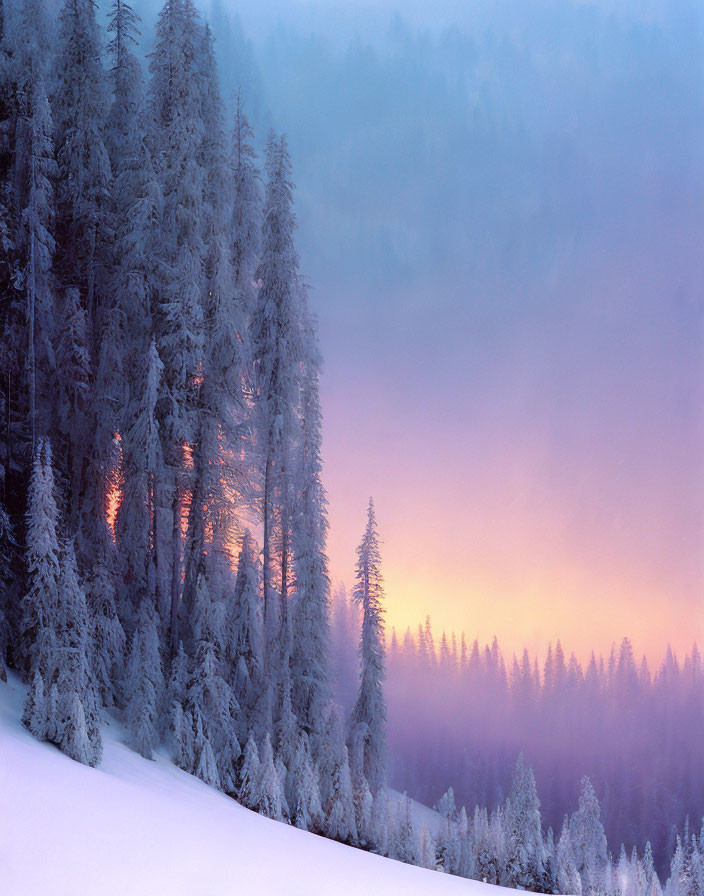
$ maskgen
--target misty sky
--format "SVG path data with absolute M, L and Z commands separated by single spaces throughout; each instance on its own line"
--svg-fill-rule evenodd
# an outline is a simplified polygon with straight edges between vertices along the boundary
M 375 495 L 383 538 L 390 623 L 403 628 L 430 613 L 437 629 L 454 627 L 486 639 L 496 633 L 508 649 L 560 637 L 580 653 L 630 633 L 637 648 L 658 657 L 667 639 L 680 648 L 704 637 L 704 21 L 700 4 L 684 2 L 458 2 L 352 3 L 240 3 L 224 0 L 212 11 L 226 95 L 242 80 L 259 138 L 271 126 L 288 131 L 295 173 L 301 262 L 319 318 L 324 356 L 325 476 L 330 502 L 332 576 L 350 581 L 368 494 Z

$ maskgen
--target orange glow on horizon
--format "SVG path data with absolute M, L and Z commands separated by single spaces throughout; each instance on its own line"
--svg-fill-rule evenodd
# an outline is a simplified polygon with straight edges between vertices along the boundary
M 332 580 L 354 586 L 355 552 L 363 530 L 365 500 L 374 495 L 382 544 L 388 631 L 395 627 L 399 638 L 430 616 L 435 636 L 465 633 L 468 642 L 490 643 L 496 635 L 506 658 L 525 649 L 544 657 L 548 645 L 560 639 L 565 651 L 587 662 L 592 650 L 607 657 L 613 644 L 629 636 L 638 660 L 644 653 L 651 667 L 662 662 L 668 643 L 681 659 L 696 643 L 704 647 L 704 614 L 701 609 L 704 551 L 694 554 L 688 542 L 681 542 L 681 557 L 663 537 L 680 507 L 681 496 L 667 493 L 668 480 L 647 484 L 628 505 L 620 499 L 618 478 L 609 479 L 598 469 L 586 470 L 568 482 L 559 482 L 543 455 L 544 441 L 516 437 L 515 443 L 498 440 L 469 463 L 467 443 L 459 439 L 440 444 L 430 438 L 424 443 L 411 442 L 404 434 L 404 420 L 391 408 L 375 409 L 377 433 L 355 453 L 349 445 L 359 443 L 357 421 L 347 421 L 348 405 L 336 402 L 327 408 L 337 438 L 325 445 L 325 483 L 329 490 L 330 526 L 328 544 Z M 379 464 L 379 452 L 393 451 L 393 462 Z
M 519 657 L 525 647 L 542 662 L 549 644 L 560 640 L 567 656 L 574 652 L 580 663 L 587 664 L 592 651 L 607 658 L 614 643 L 618 646 L 625 636 L 631 639 L 637 660 L 644 654 L 652 671 L 663 659 L 669 643 L 680 659 L 692 651 L 693 644 L 704 645 L 704 635 L 700 621 L 686 618 L 686 614 L 673 614 L 667 625 L 653 626 L 659 610 L 668 607 L 667 595 L 649 591 L 642 594 L 643 612 L 635 615 L 630 604 L 617 599 L 616 592 L 597 593 L 585 613 L 580 595 L 588 583 L 574 583 L 569 589 L 566 575 L 555 575 L 552 583 L 527 583 L 524 592 L 513 591 L 500 586 L 488 576 L 483 579 L 477 576 L 463 583 L 449 576 L 444 579 L 407 576 L 402 570 L 387 568 L 385 583 L 387 602 L 387 626 L 389 640 L 393 628 L 401 641 L 408 627 L 415 636 L 419 624 L 430 614 L 435 641 L 438 646 L 444 630 L 448 639 L 453 631 L 459 641 L 463 631 L 469 647 L 476 638 L 482 647 L 496 636 L 508 662 L 514 653 Z M 432 596 L 438 592 L 453 597 L 450 611 Z

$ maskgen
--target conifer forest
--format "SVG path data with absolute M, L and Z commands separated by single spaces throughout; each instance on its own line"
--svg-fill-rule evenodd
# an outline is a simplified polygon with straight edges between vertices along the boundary
M 311 213 L 310 194 L 296 191 L 298 160 L 284 131 L 257 132 L 248 114 L 258 97 L 233 80 L 226 41 L 231 23 L 221 3 L 167 0 L 161 5 L 133 0 L 0 0 L 0 678 L 23 689 L 22 726 L 37 740 L 86 767 L 101 768 L 106 727 L 124 732 L 125 744 L 146 761 L 161 757 L 238 803 L 266 817 L 362 850 L 446 874 L 515 889 L 569 896 L 700 896 L 704 891 L 704 665 L 696 645 L 684 656 L 663 644 L 662 661 L 641 659 L 629 638 L 585 658 L 554 637 L 547 650 L 509 652 L 468 635 L 390 614 L 384 575 L 386 519 L 363 480 L 358 487 L 356 563 L 344 587 L 329 558 L 330 511 L 323 459 L 323 339 L 299 245 L 301 206 Z M 346 412 L 374 398 L 362 385 Z

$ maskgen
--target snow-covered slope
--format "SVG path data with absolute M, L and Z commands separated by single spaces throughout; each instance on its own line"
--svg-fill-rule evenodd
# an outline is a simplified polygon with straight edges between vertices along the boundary
M 101 768 L 91 769 L 73 762 L 50 745 L 37 743 L 21 726 L 20 719 L 24 689 L 15 676 L 0 686 L 0 895 L 5 896 L 128 894 L 132 896 L 224 896 L 228 894 L 334 894 L 338 896 L 384 894 L 500 896 L 497 888 L 409 866 L 350 848 L 256 815 L 173 766 L 163 755 L 149 763 L 121 743 L 121 727 L 114 722 L 103 731 L 105 752 Z

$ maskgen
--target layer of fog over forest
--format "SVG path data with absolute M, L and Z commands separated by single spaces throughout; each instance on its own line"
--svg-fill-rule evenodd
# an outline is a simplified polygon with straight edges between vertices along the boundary
M 465 413 L 492 416 L 484 405 L 498 394 L 512 412 L 495 422 L 500 431 L 537 415 L 548 442 L 563 459 L 551 470 L 556 480 L 569 480 L 591 452 L 618 466 L 625 450 L 631 458 L 618 486 L 632 499 L 651 461 L 666 458 L 673 470 L 667 484 L 691 516 L 703 497 L 694 446 L 701 437 L 701 395 L 699 302 L 692 298 L 704 272 L 702 225 L 704 127 L 702 16 L 695 3 L 647 4 L 500 3 L 483 10 L 443 4 L 433 25 L 417 3 L 404 12 L 284 4 L 253 9 L 215 0 L 210 7 L 225 97 L 241 84 L 256 135 L 261 141 L 271 125 L 287 130 L 295 163 L 302 267 L 313 283 L 311 301 L 319 316 L 327 368 L 322 388 L 327 422 L 343 413 L 333 403 L 344 381 L 341 358 L 364 378 L 381 364 L 399 402 L 399 419 L 449 414 L 452 405 L 434 400 L 435 387 L 463 365 Z M 702 669 L 698 654 L 646 668 L 621 645 L 590 667 L 565 660 L 552 684 L 545 686 L 545 656 L 514 659 L 481 646 L 473 660 L 471 643 L 441 651 L 441 632 L 434 632 L 436 653 L 414 631 L 412 644 L 400 634 L 389 655 L 388 689 L 391 784 L 432 805 L 451 784 L 459 804 L 496 806 L 504 799 L 518 752 L 534 767 L 546 823 L 559 830 L 563 815 L 575 804 L 582 774 L 590 774 L 600 800 L 610 846 L 650 843 L 663 870 L 688 813 L 696 825 L 704 800 Z M 354 620 L 337 598 L 334 623 L 339 699 L 349 709 L 356 675 Z M 393 367 L 409 343 L 424 351 L 424 334 L 448 329 L 451 350 L 394 381 Z M 644 514 L 614 534 L 624 554 L 662 537 L 663 523 Z M 685 590 L 702 577 L 701 550 L 683 541 L 681 560 L 669 573 Z M 617 415 L 644 363 L 653 373 L 630 420 Z M 547 390 L 551 399 L 535 406 L 512 380 L 524 360 L 536 391 Z M 615 282 L 623 268 L 623 293 L 602 295 L 604 269 Z M 515 360 L 487 373 L 487 360 L 501 353 Z M 487 377 L 490 388 L 473 398 L 472 382 Z M 582 414 L 598 410 L 598 426 L 586 428 Z M 157 4 L 144 3 L 143 19 L 151 24 Z M 635 329 L 639 337 L 624 349 L 623 334 Z M 650 439 L 633 442 L 641 424 Z
M 687 816 L 695 828 L 704 802 L 704 762 L 699 746 L 704 730 L 704 668 L 696 645 L 688 656 L 677 658 L 669 648 L 660 663 L 652 669 L 645 658 L 636 657 L 627 638 L 605 657 L 595 656 L 584 666 L 557 641 L 544 657 L 504 656 L 497 641 L 485 646 L 454 633 L 434 632 L 429 619 L 415 631 L 390 635 L 387 688 L 391 784 L 430 806 L 451 786 L 458 805 L 498 807 L 510 790 L 513 765 L 520 752 L 534 769 L 544 825 L 560 831 L 564 816 L 577 799 L 581 777 L 588 774 L 599 798 L 609 846 L 623 843 L 628 851 L 650 840 L 657 866 L 665 872 Z M 354 646 L 359 624 L 358 613 L 342 585 L 335 594 L 333 624 L 337 694 L 342 706 L 351 707 L 356 692 L 357 662 Z

